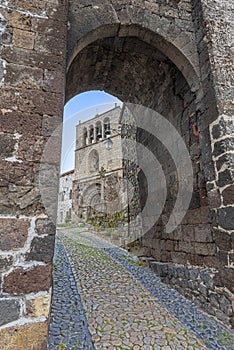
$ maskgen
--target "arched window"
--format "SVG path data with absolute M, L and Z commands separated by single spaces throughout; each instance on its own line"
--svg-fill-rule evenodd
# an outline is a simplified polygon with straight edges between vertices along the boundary
M 99 155 L 97 151 L 96 150 L 92 150 L 89 154 L 88 160 L 89 164 L 89 168 L 90 172 L 98 172 L 99 170 Z
M 97 141 L 101 140 L 102 138 L 102 125 L 100 121 L 99 120 L 96 124 L 96 137 Z
M 94 142 L 94 128 L 92 124 L 89 128 L 90 136 L 90 141 L 89 139 L 90 143 L 92 143 Z
M 84 128 L 83 131 L 83 146 L 87 145 L 88 144 L 87 133 L 87 128 Z
M 110 120 L 109 118 L 105 118 L 104 121 L 104 136 L 105 138 L 111 135 L 110 124 Z

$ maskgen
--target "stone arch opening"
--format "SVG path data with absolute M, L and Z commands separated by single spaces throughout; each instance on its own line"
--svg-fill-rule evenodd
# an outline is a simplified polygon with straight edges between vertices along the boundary
M 175 204 L 178 191 L 178 175 L 176 167 L 168 151 L 150 132 L 140 128 L 136 132 L 137 141 L 152 152 L 157 158 L 162 167 L 165 176 L 167 188 L 166 202 L 159 218 L 142 237 L 142 243 L 146 256 L 153 256 L 157 263 L 157 272 L 168 284 L 177 275 L 176 264 L 181 264 L 183 272 L 182 282 L 179 277 L 174 284 L 177 289 L 191 298 L 199 300 L 199 295 L 195 295 L 190 287 L 183 288 L 181 284 L 186 282 L 188 272 L 187 264 L 203 267 L 211 267 L 216 257 L 217 251 L 213 237 L 203 164 L 199 136 L 197 127 L 198 123 L 197 103 L 200 97 L 200 83 L 196 68 L 196 57 L 186 56 L 183 51 L 157 33 L 134 24 L 126 26 L 118 26 L 118 32 L 110 31 L 108 37 L 108 31 L 103 32 L 103 27 L 96 31 L 96 37 L 89 33 L 87 37 L 81 38 L 70 53 L 67 74 L 66 100 L 81 92 L 97 89 L 106 91 L 125 102 L 129 102 L 148 107 L 157 112 L 173 125 L 183 139 L 190 154 L 193 170 L 193 192 L 189 209 L 182 223 L 171 233 L 166 232 L 165 227 Z M 137 178 L 131 178 L 132 183 L 140 182 L 139 197 L 137 201 L 144 206 L 148 191 L 145 175 L 140 169 L 136 170 Z M 142 223 L 146 225 L 153 219 L 149 214 Z M 133 216 L 138 214 L 139 206 L 131 211 Z M 127 164 L 131 168 L 137 164 Z M 164 269 L 171 272 L 166 275 Z

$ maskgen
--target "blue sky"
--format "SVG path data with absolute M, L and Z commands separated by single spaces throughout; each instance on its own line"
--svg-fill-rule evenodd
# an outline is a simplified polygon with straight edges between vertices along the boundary
M 80 121 L 82 122 L 89 119 L 93 117 L 97 114 L 101 114 L 110 109 L 114 108 L 115 104 L 121 105 L 122 103 L 119 99 L 103 91 L 90 91 L 78 95 L 74 97 L 65 104 L 64 111 L 63 134 L 62 146 L 61 165 L 61 173 L 74 169 L 74 161 L 75 139 L 75 127 Z

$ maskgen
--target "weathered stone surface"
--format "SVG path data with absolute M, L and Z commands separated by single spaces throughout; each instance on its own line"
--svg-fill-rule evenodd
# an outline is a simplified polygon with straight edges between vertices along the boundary
M 213 243 L 195 243 L 194 247 L 194 251 L 196 254 L 203 255 L 215 255 L 217 249 L 215 244 Z
M 209 192 L 209 204 L 211 208 L 217 208 L 221 206 L 221 195 L 219 189 L 214 189 L 210 191 Z
M 32 188 L 31 190 L 26 193 L 26 194 L 21 197 L 18 203 L 20 208 L 20 209 L 24 209 L 33 205 L 39 202 L 41 197 L 40 190 L 37 188 Z
M 217 170 L 219 171 L 223 168 L 225 169 L 226 167 L 230 169 L 231 170 L 233 168 L 234 164 L 234 154 L 232 153 L 226 153 L 218 158 L 216 162 Z
M 234 219 L 233 221 L 234 215 L 234 207 L 225 207 L 227 208 L 222 208 L 218 209 L 218 222 L 222 228 L 226 229 L 227 230 L 233 230 L 234 228 Z
M 38 218 L 36 221 L 36 225 L 35 230 L 38 235 L 44 235 L 46 234 L 51 235 L 55 235 L 56 231 L 56 227 L 54 223 L 48 218 Z
M 50 264 L 45 266 L 36 266 L 31 269 L 24 270 L 23 268 L 17 268 L 5 277 L 3 283 L 3 292 L 15 295 L 35 292 L 44 291 L 49 289 L 51 285 L 51 271 L 52 269 Z
M 217 245 L 218 246 L 220 250 L 226 251 L 230 251 L 232 248 L 232 234 L 229 234 L 220 230 L 216 229 L 214 229 L 214 240 Z
M 215 274 L 214 281 L 217 286 L 224 286 L 228 288 L 233 294 L 234 291 L 234 287 L 233 283 L 234 277 L 234 269 L 230 268 L 224 268 L 219 272 Z
M 9 294 L 9 301 L 13 295 L 20 295 L 21 315 L 14 305 L 5 304 L 4 309 L 1 301 L 0 310 L 6 310 L 1 313 L 0 326 L 25 316 L 26 307 L 25 302 L 31 297 L 24 294 L 46 291 L 51 288 L 51 265 L 43 265 L 43 261 L 51 261 L 53 253 L 53 242 L 54 226 L 48 224 L 44 231 L 50 230 L 50 236 L 47 240 L 43 237 L 32 239 L 32 245 L 26 249 L 31 260 L 25 262 L 26 256 L 24 249 L 28 236 L 30 222 L 29 218 L 42 217 L 45 212 L 45 206 L 42 202 L 39 186 L 39 177 L 41 157 L 46 143 L 51 134 L 61 121 L 63 109 L 64 82 L 66 60 L 67 4 L 62 0 L 30 0 L 26 1 L 16 0 L 1 1 L 0 31 L 1 54 L 0 65 L 0 82 L 1 86 L 0 105 L 0 156 L 0 210 L 2 217 L 0 221 L 0 247 L 5 253 L 0 259 L 0 270 L 5 273 L 1 285 L 1 292 Z M 46 350 L 47 325 L 39 322 L 34 323 L 33 318 L 48 316 L 49 308 L 49 298 L 44 300 L 40 299 L 32 301 L 28 316 L 29 324 L 18 328 L 19 323 L 13 328 L 2 330 L 0 336 L 0 348 L 6 350 L 20 349 L 29 350 Z M 51 152 L 56 170 L 59 162 L 60 144 L 53 142 L 55 150 Z M 43 122 L 44 115 L 54 122 Z M 30 234 L 34 234 L 34 222 L 32 221 Z M 25 269 L 16 265 L 27 263 Z M 54 187 L 54 198 L 58 188 Z M 36 259 L 40 262 L 40 266 L 36 264 Z M 56 208 L 56 199 L 53 204 Z
M 228 205 L 233 204 L 234 198 L 234 185 L 232 185 L 224 189 L 224 191 L 222 193 L 223 199 L 223 203 L 224 205 Z
M 44 137 L 40 136 L 36 136 L 32 137 L 32 135 L 26 136 L 25 134 L 19 141 L 18 157 L 20 160 L 32 162 L 39 162 L 41 159 L 44 148 L 46 143 L 46 139 Z
M 34 46 L 35 34 L 34 32 L 18 29 L 14 29 L 13 34 L 13 44 L 17 47 L 29 50 L 32 50 Z
M 10 133 L 14 134 L 16 131 L 19 135 L 26 134 L 41 135 L 42 116 L 38 114 L 25 114 L 22 112 L 17 111 L 13 111 L 11 112 L 1 116 L 0 121 L 0 126 L 1 130 L 5 133 Z
M 16 28 L 23 30 L 30 30 L 31 26 L 31 18 L 27 14 L 23 14 L 19 12 L 15 11 L 8 11 L 4 9 L 1 9 L 3 15 L 6 20 L 7 20 L 9 25 Z
M 4 158 L 10 157 L 13 156 L 14 151 L 16 142 L 14 138 L 14 135 L 9 134 L 0 132 L 0 144 L 1 142 L 0 151 L 0 156 Z
M 198 242 L 213 242 L 212 232 L 211 229 L 211 225 L 204 224 L 200 224 L 195 226 L 195 241 Z
M 7 256 L 9 257 L 0 257 L 0 272 L 3 272 L 13 264 L 13 257 L 11 256 Z
M 43 323 L 42 322 L 32 323 L 27 325 L 10 327 L 3 330 L 1 330 L 0 347 L 5 350 L 46 350 L 47 348 L 47 336 L 48 326 L 47 322 Z
M 186 242 L 194 242 L 195 238 L 194 233 L 194 226 L 192 225 L 182 225 L 182 240 Z
M 56 71 L 51 71 L 46 69 L 44 73 L 44 77 L 45 81 L 44 82 L 44 86 L 43 86 L 45 90 L 46 91 L 58 93 L 63 93 L 65 85 L 65 76 L 61 78 L 61 73 Z
M 63 107 L 63 101 L 61 101 L 61 96 L 58 94 L 43 91 L 39 90 L 15 89 L 6 88 L 2 90 L 0 98 L 0 103 L 5 106 L 5 108 L 9 109 L 13 106 L 18 105 L 17 110 L 26 114 L 32 113 L 33 114 L 41 114 L 56 115 L 60 115 L 61 111 Z
M 50 295 L 45 295 L 45 296 L 34 298 L 36 299 L 30 299 L 26 301 L 26 314 L 30 317 L 37 317 L 35 318 L 44 317 L 48 317 L 50 309 Z
M 6 68 L 6 74 L 4 80 L 5 84 L 8 85 L 14 86 L 18 88 L 29 89 L 39 89 L 42 87 L 43 81 L 43 70 L 39 68 L 26 67 L 22 65 L 12 64 L 8 64 Z
M 3 250 L 9 250 L 14 249 L 12 250 L 18 249 L 23 247 L 26 242 L 28 236 L 28 232 L 30 224 L 28 220 L 26 219 L 16 219 L 4 218 L 0 218 L 0 249 Z
M 2 57 L 8 62 L 14 63 L 18 64 L 20 61 L 22 65 L 41 68 L 52 69 L 50 70 L 58 69 L 62 71 L 64 67 L 64 62 L 65 61 L 61 60 L 61 56 L 57 56 L 51 55 L 45 52 L 36 52 L 34 51 L 30 52 L 30 55 L 25 55 L 25 51 L 23 49 L 15 47 L 4 47 L 2 51 Z
M 41 238 L 37 237 L 32 240 L 30 252 L 26 254 L 26 260 L 29 261 L 29 260 L 42 261 L 46 263 L 52 262 L 53 257 L 54 243 L 54 237 L 51 235 Z
M 218 177 L 217 185 L 220 187 L 223 187 L 229 184 L 232 184 L 234 180 L 234 170 L 232 169 L 227 169 L 221 172 L 219 172 Z
M 224 153 L 228 151 L 229 152 L 234 150 L 234 139 L 232 138 L 226 138 L 226 139 L 219 141 L 217 141 L 214 145 L 214 153 L 213 151 L 214 156 L 218 156 L 223 154 Z
M 230 118 L 222 116 L 219 121 L 219 123 L 215 124 L 212 129 L 212 135 L 214 139 L 217 139 L 227 135 L 232 135 L 234 131 L 234 127 L 232 118 Z
M 42 127 L 42 135 L 45 137 L 50 136 L 56 129 L 60 128 L 60 127 L 62 123 L 62 117 L 60 116 L 51 116 L 45 115 L 43 116 Z
M 0 311 L 1 309 L 0 318 L 0 326 L 12 322 L 16 320 L 20 317 L 20 301 L 15 299 L 0 299 Z M 1 339 L 0 342 L 1 344 Z

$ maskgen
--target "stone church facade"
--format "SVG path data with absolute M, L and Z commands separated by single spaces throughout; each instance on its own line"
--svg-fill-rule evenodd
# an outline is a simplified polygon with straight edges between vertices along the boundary
M 52 266 L 58 189 L 62 118 L 64 102 L 81 92 L 98 89 L 116 95 L 120 100 L 149 107 L 172 123 L 186 143 L 194 169 L 194 184 L 192 202 L 182 224 L 173 232 L 166 232 L 165 227 L 174 202 L 177 189 L 177 174 L 167 152 L 142 125 L 138 125 L 137 139 L 162 160 L 169 193 L 164 211 L 158 222 L 145 236 L 143 242 L 146 251 L 154 257 L 168 282 L 174 283 L 195 302 L 230 326 L 234 325 L 233 308 L 234 252 L 233 157 L 233 78 L 232 45 L 233 20 L 231 1 L 192 0 L 170 1 L 144 1 L 140 0 L 112 1 L 35 0 L 25 1 L 2 0 L 0 7 L 0 82 L 1 86 L 0 107 L 1 114 L 0 123 L 1 160 L 0 173 L 0 265 L 2 276 L 0 289 L 0 308 L 5 311 L 0 316 L 0 347 L 4 349 L 46 349 L 49 311 L 52 282 Z M 142 205 L 147 194 L 144 175 L 139 173 L 142 190 Z M 173 279 L 177 266 L 177 279 Z
M 73 185 L 73 214 L 72 221 L 77 223 L 82 222 L 86 223 L 95 213 L 100 215 L 122 211 L 126 206 L 124 202 L 123 173 L 123 161 L 121 135 L 121 126 L 120 122 L 121 114 L 121 107 L 116 105 L 114 108 L 85 122 L 78 124 L 76 130 L 75 171 Z

